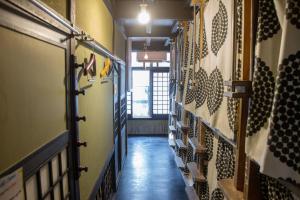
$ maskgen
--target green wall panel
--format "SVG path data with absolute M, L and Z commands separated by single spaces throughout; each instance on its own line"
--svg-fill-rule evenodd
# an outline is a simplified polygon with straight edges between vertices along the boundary
M 67 16 L 67 0 L 40 0 L 56 11 L 64 17 L 66 18 Z
M 65 117 L 66 103 L 64 80 L 65 70 L 65 50 L 32 38 L 0 27 L 1 48 L 0 49 L 0 78 L 1 82 L 0 87 L 0 136 L 1 140 L 0 151 L 0 172 L 13 165 L 32 152 L 56 137 L 61 133 L 66 130 L 66 121 Z
M 113 98 L 112 94 L 113 90 L 113 85 L 111 81 L 104 84 L 100 84 L 100 70 L 102 69 L 104 62 L 104 58 L 99 55 L 96 56 L 97 64 L 97 74 L 96 81 L 90 89 L 88 89 L 85 96 L 79 96 L 79 111 L 80 115 L 84 115 L 88 118 L 86 122 L 80 122 L 80 139 L 83 141 L 87 141 L 88 145 L 86 148 L 81 148 L 81 164 L 89 167 L 89 171 L 80 177 L 80 189 L 81 199 L 87 199 L 94 186 L 99 175 L 102 170 L 106 160 L 113 148 Z M 76 25 L 83 29 L 108 49 L 112 51 L 113 39 L 113 20 L 109 12 L 102 1 L 98 0 L 76 0 Z M 80 45 L 76 49 L 76 54 L 78 63 L 81 63 L 85 57 L 89 58 L 91 51 Z M 89 84 L 86 77 L 83 77 L 78 84 L 82 87 Z

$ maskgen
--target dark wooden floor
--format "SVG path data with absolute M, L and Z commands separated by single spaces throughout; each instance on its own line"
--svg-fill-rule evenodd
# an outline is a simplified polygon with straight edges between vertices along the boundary
M 187 198 L 185 191 L 185 185 L 182 179 L 181 175 L 176 166 L 173 155 L 168 144 L 167 137 L 149 137 L 138 136 L 134 137 L 129 137 L 128 144 L 128 156 L 124 166 L 118 189 L 116 196 L 116 199 L 121 200 L 186 200 Z

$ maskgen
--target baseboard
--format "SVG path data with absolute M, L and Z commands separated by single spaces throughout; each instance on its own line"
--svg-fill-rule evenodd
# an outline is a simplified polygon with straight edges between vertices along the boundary
M 141 136 L 145 137 L 149 136 L 150 137 L 168 137 L 168 134 L 166 133 L 164 134 L 128 134 L 128 137 L 133 137 L 137 136 L 140 137 L 138 136 L 142 137 Z

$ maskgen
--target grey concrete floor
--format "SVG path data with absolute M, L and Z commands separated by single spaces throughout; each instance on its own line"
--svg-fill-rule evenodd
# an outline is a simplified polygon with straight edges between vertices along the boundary
M 180 173 L 177 168 L 174 160 L 174 156 L 169 146 L 167 137 L 152 137 L 136 136 L 134 137 L 129 137 L 128 142 L 128 156 L 124 166 L 116 196 L 115 196 L 117 200 L 186 200 L 187 198 L 185 191 L 185 185 Z

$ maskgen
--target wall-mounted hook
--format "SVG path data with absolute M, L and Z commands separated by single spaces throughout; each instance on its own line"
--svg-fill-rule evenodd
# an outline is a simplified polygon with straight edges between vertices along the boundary
M 88 172 L 88 167 L 84 166 L 86 167 L 81 166 L 77 169 L 81 172 L 81 171 Z
M 76 121 L 80 121 L 81 120 L 85 122 L 86 121 L 86 117 L 85 116 L 81 117 L 78 117 L 77 115 L 76 120 Z
M 87 147 L 87 142 L 82 142 L 78 141 L 77 144 L 78 147 L 82 146 Z
M 85 90 L 83 89 L 81 90 L 77 90 L 75 91 L 75 95 L 79 95 L 80 94 L 85 95 Z
M 79 64 L 75 63 L 75 68 L 85 68 L 85 63 Z

